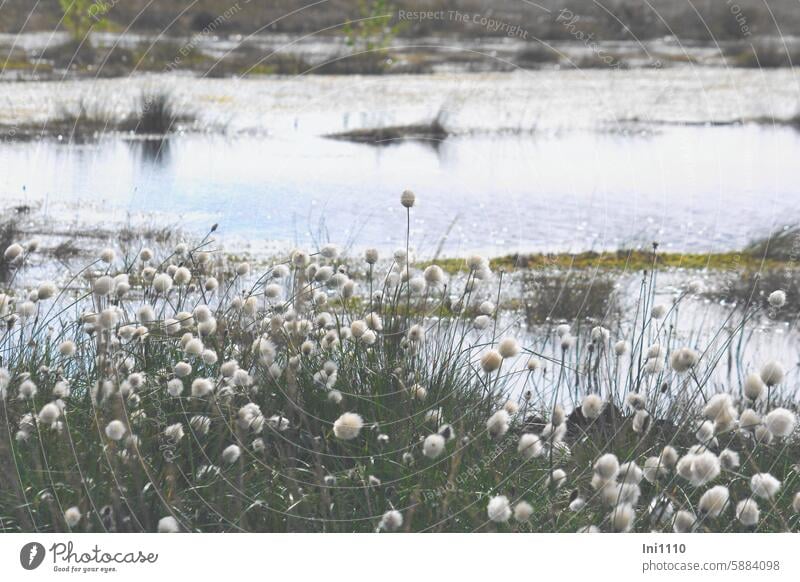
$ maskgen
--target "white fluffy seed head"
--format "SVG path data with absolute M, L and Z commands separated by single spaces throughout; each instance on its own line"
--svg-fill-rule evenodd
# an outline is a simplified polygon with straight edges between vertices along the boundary
M 111 248 L 106 248 L 101 252 L 100 257 L 102 261 L 109 264 L 113 262 L 116 256 L 115 251 Z
M 223 450 L 222 455 L 223 461 L 227 464 L 231 464 L 237 461 L 241 454 L 241 450 L 239 446 L 235 444 L 231 444 Z
M 430 459 L 435 459 L 439 457 L 444 450 L 446 442 L 445 438 L 441 434 L 435 433 L 426 437 L 423 443 L 423 454 Z
M 635 521 L 635 512 L 632 506 L 626 502 L 615 506 L 610 515 L 609 520 L 612 530 L 616 532 L 627 532 L 632 529 Z
M 581 405 L 581 411 L 585 418 L 592 420 L 598 418 L 602 412 L 604 403 L 598 394 L 589 394 L 584 399 Z
M 50 402 L 43 406 L 38 415 L 39 421 L 47 425 L 51 426 L 56 423 L 61 414 L 61 409 L 55 402 Z
M 395 531 L 402 527 L 403 521 L 402 513 L 396 510 L 390 510 L 385 513 L 382 518 L 380 524 L 380 529 L 387 531 Z
M 796 418 L 795 414 L 785 408 L 778 407 L 774 409 L 765 416 L 764 423 L 767 428 L 774 436 L 782 438 L 788 437 L 793 432 L 796 425 Z
M 426 388 L 419 384 L 413 384 L 409 389 L 409 393 L 412 398 L 418 400 L 424 400 L 427 396 L 427 392 Z
M 430 265 L 424 270 L 423 274 L 424 278 L 428 285 L 435 286 L 441 285 L 444 280 L 444 271 L 437 265 Z
M 178 362 L 173 369 L 175 374 L 178 378 L 182 378 L 188 376 L 192 371 L 192 367 L 189 363 L 185 362 Z
M 723 469 L 727 471 L 733 471 L 740 466 L 740 461 L 738 453 L 730 449 L 725 448 L 719 455 L 720 464 Z
M 757 473 L 751 477 L 750 484 L 751 490 L 755 496 L 767 499 L 773 498 L 777 493 L 781 486 L 781 482 L 779 480 L 769 473 Z
M 721 485 L 717 485 L 708 490 L 702 495 L 698 504 L 698 510 L 702 513 L 710 517 L 715 518 L 719 516 L 727 507 L 729 500 L 729 491 L 727 487 Z
M 171 516 L 167 516 L 160 519 L 158 523 L 157 529 L 158 533 L 176 533 L 180 532 L 180 528 L 179 524 L 175 518 Z
M 343 440 L 351 440 L 357 438 L 363 426 L 363 419 L 359 414 L 351 412 L 346 412 L 339 417 L 334 423 L 333 430 L 336 437 Z
M 651 317 L 654 319 L 660 319 L 664 317 L 667 311 L 666 306 L 662 304 L 658 304 L 653 307 L 651 311 Z
M 608 481 L 615 479 L 619 471 L 620 465 L 617 456 L 611 453 L 607 453 L 598 458 L 594 465 L 594 469 L 595 473 L 605 480 Z
M 761 417 L 755 410 L 748 408 L 742 412 L 739 423 L 740 429 L 752 431 L 756 429 L 761 423 Z
M 82 516 L 80 511 L 78 507 L 74 506 L 67 509 L 64 513 L 64 519 L 67 525 L 71 528 L 75 528 L 80 522 Z
M 676 349 L 671 355 L 670 360 L 671 367 L 678 373 L 683 373 L 694 367 L 699 362 L 699 356 L 697 352 L 687 347 Z
M 168 292 L 172 288 L 173 282 L 172 278 L 166 273 L 160 273 L 154 277 L 152 285 L 154 290 L 159 293 L 164 294 Z
M 666 467 L 670 468 L 674 467 L 678 460 L 678 454 L 675 448 L 668 445 L 663 448 L 661 455 L 661 459 Z
M 518 451 L 521 456 L 526 459 L 530 459 L 538 457 L 542 455 L 544 451 L 544 448 L 540 439 L 537 435 L 529 433 L 524 433 L 520 438 L 518 445 Z
M 782 290 L 776 290 L 771 293 L 768 297 L 768 301 L 771 306 L 775 308 L 780 308 L 784 306 L 786 302 L 786 293 Z
M 516 357 L 520 352 L 520 347 L 516 339 L 512 337 L 503 339 L 498 346 L 498 351 L 501 357 L 505 359 Z
M 400 200 L 403 207 L 411 209 L 415 205 L 416 197 L 414 192 L 410 190 L 406 190 L 402 192 Z
M 736 518 L 745 526 L 751 527 L 757 525 L 760 517 L 760 511 L 757 503 L 752 497 L 741 501 L 736 505 L 735 512 Z
M 167 390 L 171 397 L 178 397 L 182 393 L 184 388 L 183 383 L 180 379 L 175 378 L 168 381 L 167 386 Z
M 760 399 L 766 391 L 766 388 L 759 374 L 753 374 L 748 375 L 744 383 L 743 389 L 746 397 L 754 401 Z
M 12 262 L 16 260 L 23 254 L 24 250 L 20 244 L 15 243 L 8 246 L 4 252 L 4 257 L 8 262 Z
M 695 515 L 688 511 L 684 510 L 680 510 L 675 515 L 673 523 L 673 531 L 676 533 L 689 533 L 694 529 L 697 519 Z
M 108 438 L 115 441 L 119 441 L 123 438 L 127 431 L 125 425 L 119 420 L 113 420 L 105 427 L 105 433 Z
M 30 379 L 25 379 L 20 385 L 18 389 L 19 396 L 23 399 L 28 400 L 32 399 L 38 392 L 38 388 L 36 384 Z
M 487 421 L 486 425 L 490 437 L 494 438 L 498 438 L 504 435 L 508 431 L 510 419 L 508 413 L 505 409 L 501 409 L 493 414 Z
M 38 300 L 46 300 L 51 298 L 57 293 L 57 289 L 55 285 L 51 282 L 45 282 L 40 285 L 37 291 Z
M 75 355 L 76 351 L 76 346 L 74 342 L 70 340 L 66 340 L 59 345 L 59 352 L 62 356 L 69 357 Z
M 196 378 L 191 385 L 191 394 L 193 397 L 200 398 L 204 397 L 208 395 L 213 391 L 214 387 L 213 383 L 209 379 L 205 378 Z
M 515 505 L 513 513 L 515 520 L 519 522 L 527 522 L 533 514 L 533 508 L 528 502 L 524 501 L 520 501 Z
M 500 496 L 496 496 L 490 499 L 487 508 L 487 513 L 490 520 L 496 523 L 505 523 L 511 518 L 512 512 L 510 508 L 508 498 L 502 495 Z
M 373 248 L 368 248 L 365 252 L 364 256 L 365 260 L 369 265 L 373 265 L 377 263 L 379 258 L 379 254 L 377 249 Z
M 500 353 L 495 350 L 488 350 L 481 358 L 481 365 L 484 372 L 491 373 L 499 369 L 502 364 L 503 359 Z
M 760 375 L 763 382 L 768 386 L 773 386 L 781 383 L 784 378 L 784 371 L 782 366 L 776 361 L 769 361 L 760 369 Z
M 109 294 L 112 290 L 114 286 L 114 280 L 109 276 L 105 275 L 96 279 L 93 284 L 93 291 L 96 295 L 101 296 L 105 296 Z

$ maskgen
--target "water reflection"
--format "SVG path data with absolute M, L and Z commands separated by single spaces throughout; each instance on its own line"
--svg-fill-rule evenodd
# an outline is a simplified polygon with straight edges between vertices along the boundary
M 0 196 L 11 203 L 46 203 L 64 216 L 101 220 L 123 213 L 150 212 L 181 220 L 189 228 L 202 232 L 219 221 L 222 233 L 256 241 L 273 240 L 308 244 L 322 220 L 333 239 L 392 249 L 403 244 L 405 215 L 397 203 L 398 192 L 410 187 L 418 191 L 420 203 L 413 213 L 412 235 L 421 253 L 433 253 L 442 243 L 445 256 L 476 251 L 497 255 L 514 251 L 612 248 L 660 239 L 665 250 L 705 251 L 738 248 L 776 226 L 800 219 L 800 166 L 784 162 L 800 155 L 800 136 L 790 128 L 735 127 L 667 127 L 641 134 L 584 132 L 508 135 L 474 134 L 448 137 L 436 147 L 405 139 L 383 148 L 306 135 L 247 136 L 179 135 L 162 142 L 105 139 L 101 143 L 66 146 L 50 142 L 0 144 Z M 102 199 L 98 216 L 88 218 L 77 209 Z

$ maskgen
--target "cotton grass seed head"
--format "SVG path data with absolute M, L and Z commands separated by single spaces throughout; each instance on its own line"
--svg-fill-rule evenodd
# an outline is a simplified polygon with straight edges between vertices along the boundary
M 357 438 L 364 424 L 363 419 L 359 414 L 351 412 L 346 412 L 339 417 L 334 423 L 333 430 L 336 437 L 343 440 L 351 440 Z
M 75 528 L 80 522 L 82 516 L 80 511 L 78 507 L 74 506 L 67 509 L 64 513 L 64 519 L 67 525 L 71 528 Z
M 183 391 L 184 387 L 183 383 L 180 379 L 176 378 L 168 381 L 167 384 L 167 391 L 170 396 L 175 397 L 180 396 Z
M 423 443 L 423 454 L 430 459 L 436 459 L 441 455 L 445 448 L 446 440 L 441 434 L 436 433 L 427 436 Z
M 171 516 L 167 516 L 160 519 L 158 523 L 157 528 L 158 533 L 176 533 L 180 532 L 180 528 L 179 524 L 175 518 Z
M 21 399 L 28 400 L 34 398 L 38 391 L 37 385 L 30 379 L 26 379 L 19 385 L 18 392 Z
M 701 497 L 698 504 L 698 510 L 705 515 L 714 518 L 718 517 L 727 507 L 729 500 L 729 491 L 727 487 L 721 485 L 717 485 L 705 492 Z
M 752 476 L 750 482 L 750 487 L 753 495 L 766 499 L 772 499 L 777 493 L 781 487 L 781 483 L 779 480 L 769 473 L 757 473 Z
M 160 273 L 154 277 L 152 285 L 155 291 L 161 294 L 166 294 L 172 287 L 173 283 L 172 279 L 168 274 L 164 273 Z
M 368 248 L 364 254 L 365 262 L 370 265 L 373 265 L 377 263 L 379 258 L 379 253 L 377 249 L 373 248 Z
M 514 519 L 518 522 L 523 523 L 529 521 L 529 520 L 533 513 L 533 508 L 528 502 L 524 501 L 519 501 L 514 507 L 513 513 Z
M 174 366 L 173 371 L 178 378 L 182 378 L 187 376 L 192 373 L 192 366 L 187 362 L 179 362 Z
M 743 388 L 745 396 L 750 400 L 755 401 L 761 398 L 766 391 L 766 387 L 759 374 L 749 374 L 745 380 Z
M 105 433 L 108 438 L 114 441 L 120 441 L 126 434 L 127 430 L 124 424 L 119 420 L 112 420 L 105 428 Z
M 760 369 L 760 375 L 763 382 L 768 386 L 774 386 L 782 382 L 785 374 L 782 366 L 777 361 L 769 361 Z
M 214 389 L 214 385 L 211 380 L 204 378 L 196 378 L 191 385 L 191 395 L 196 398 L 202 398 L 207 396 L 212 393 Z
M 487 350 L 481 358 L 481 366 L 485 373 L 491 373 L 499 369 L 502 364 L 503 359 L 500 353 L 495 350 Z
M 520 438 L 518 445 L 518 453 L 525 459 L 532 459 L 541 456 L 544 452 L 544 448 L 540 439 L 537 435 L 530 433 L 524 433 Z
M 41 423 L 51 426 L 58 420 L 61 414 L 61 410 L 58 405 L 53 402 L 51 402 L 44 405 L 38 414 L 38 418 Z
M 390 532 L 398 530 L 403 524 L 403 517 L 400 511 L 394 510 L 389 510 L 382 517 L 378 528 Z
M 685 510 L 680 510 L 675 515 L 673 523 L 673 531 L 676 533 L 690 533 L 695 528 L 697 520 L 696 516 L 690 512 Z
M 774 409 L 765 416 L 764 423 L 767 428 L 774 436 L 782 438 L 788 437 L 794 430 L 796 423 L 796 418 L 795 414 L 785 408 L 778 407 Z
M 699 357 L 698 353 L 690 348 L 684 347 L 676 350 L 671 354 L 670 363 L 673 370 L 678 373 L 683 373 L 694 367 L 698 363 Z
M 37 291 L 37 299 L 43 301 L 51 298 L 57 293 L 57 289 L 55 285 L 51 282 L 45 282 L 40 285 Z
M 768 297 L 768 301 L 771 306 L 777 309 L 783 307 L 786 302 L 786 293 L 782 290 L 776 290 L 771 293 Z
M 643 471 L 633 460 L 620 465 L 619 471 L 617 477 L 620 482 L 635 484 L 639 484 L 643 477 Z
M 719 455 L 720 464 L 723 469 L 727 471 L 733 471 L 737 469 L 740 465 L 740 461 L 738 453 L 730 449 L 725 448 Z
M 520 352 L 520 346 L 515 338 L 510 337 L 504 339 L 499 343 L 498 348 L 498 352 L 502 358 L 506 359 L 516 357 Z
M 9 262 L 13 262 L 17 260 L 24 253 L 24 249 L 20 244 L 14 243 L 5 249 L 4 254 L 4 258 Z
M 222 458 L 223 462 L 227 464 L 231 464 L 237 461 L 241 454 L 241 450 L 239 446 L 235 444 L 231 444 L 223 450 L 222 454 Z
M 749 408 L 742 412 L 739 422 L 739 427 L 744 430 L 752 431 L 761 424 L 761 416 L 754 410 Z
M 644 463 L 643 470 L 643 477 L 650 483 L 656 483 L 658 479 L 668 474 L 668 470 L 661 458 L 653 456 L 647 458 Z
M 581 411 L 585 418 L 592 420 L 598 418 L 602 412 L 604 403 L 598 394 L 589 394 L 584 399 L 581 405 Z
M 610 481 L 615 479 L 619 471 L 620 465 L 617 456 L 612 453 L 606 453 L 597 459 L 594 465 L 594 472 L 602 478 L 603 480 Z
M 567 475 L 564 470 L 559 468 L 552 471 L 548 477 L 546 483 L 548 487 L 552 487 L 558 489 L 562 487 L 566 482 Z
M 635 521 L 635 512 L 633 508 L 630 504 L 620 504 L 613 509 L 609 516 L 610 525 L 612 530 L 616 532 L 627 532 L 632 529 Z
M 496 411 L 488 420 L 486 424 L 488 433 L 491 438 L 498 438 L 504 435 L 508 431 L 510 419 L 507 411 L 503 409 Z
M 736 519 L 740 521 L 744 526 L 751 527 L 757 525 L 760 517 L 760 511 L 757 502 L 751 498 L 740 501 L 736 506 L 735 511 Z
M 66 340 L 59 345 L 59 352 L 62 356 L 69 357 L 74 356 L 77 350 L 76 345 L 72 340 Z
M 512 512 L 509 505 L 508 497 L 500 495 L 502 496 L 496 496 L 490 499 L 487 508 L 487 513 L 490 520 L 496 523 L 505 523 L 511 518 Z
M 637 392 L 632 392 L 627 395 L 626 400 L 627 405 L 636 410 L 643 410 L 646 405 L 646 400 L 642 395 Z

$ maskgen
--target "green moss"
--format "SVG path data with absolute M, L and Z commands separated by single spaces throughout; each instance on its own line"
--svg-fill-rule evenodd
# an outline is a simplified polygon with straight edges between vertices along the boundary
M 493 270 L 512 271 L 522 269 L 565 268 L 638 271 L 652 268 L 654 261 L 652 252 L 637 250 L 620 250 L 618 251 L 599 252 L 589 251 L 575 254 L 563 253 L 545 254 L 541 253 L 508 255 L 491 259 L 489 264 Z M 744 252 L 733 251 L 722 253 L 658 253 L 655 263 L 659 268 L 706 269 L 720 271 L 782 268 L 789 266 L 789 262 L 775 259 L 765 260 Z M 455 259 L 440 259 L 434 262 L 449 274 L 467 271 L 466 259 L 461 258 Z M 422 269 L 432 262 L 426 262 L 419 265 Z

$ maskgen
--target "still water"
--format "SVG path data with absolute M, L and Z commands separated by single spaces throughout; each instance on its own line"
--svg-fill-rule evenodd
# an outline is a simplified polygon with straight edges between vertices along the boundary
M 118 79 L 78 80 L 2 84 L 7 105 L 0 112 L 5 129 L 20 123 L 39 124 L 80 103 L 101 108 L 109 115 L 126 115 L 144 91 L 165 91 L 197 118 L 187 132 L 170 138 L 162 147 L 109 135 L 89 144 L 67 145 L 54 139 L 23 143 L 9 139 L 0 140 L 0 201 L 40 206 L 49 222 L 83 227 L 141 222 L 179 226 L 200 235 L 215 222 L 226 244 L 256 249 L 274 245 L 310 244 L 320 239 L 393 249 L 405 240 L 405 216 L 397 197 L 406 187 L 417 191 L 419 203 L 412 213 L 412 238 L 419 254 L 432 254 L 442 243 L 444 256 L 475 251 L 495 255 L 516 251 L 606 249 L 658 240 L 664 249 L 700 252 L 735 249 L 775 228 L 800 221 L 800 133 L 784 122 L 798 112 L 800 83 L 794 69 L 758 70 L 688 67 L 663 70 L 534 71 L 513 73 L 227 79 L 210 79 L 173 75 L 147 75 Z M 382 148 L 330 139 L 325 135 L 353 129 L 427 122 L 438 116 L 453 135 L 442 142 L 399 141 Z
M 223 237 L 251 242 L 308 243 L 316 237 L 393 250 L 405 237 L 405 213 L 398 203 L 399 192 L 409 187 L 418 193 L 419 203 L 412 214 L 412 236 L 420 253 L 432 252 L 448 232 L 443 254 L 451 256 L 476 251 L 497 255 L 513 251 L 607 249 L 659 239 L 666 250 L 707 251 L 737 248 L 774 227 L 800 220 L 800 133 L 790 128 L 736 127 L 669 127 L 647 132 L 613 133 L 578 131 L 544 135 L 463 135 L 437 143 L 409 141 L 378 147 L 298 134 L 225 137 L 201 134 L 177 135 L 161 145 L 113 138 L 86 145 L 67 145 L 49 141 L 0 145 L 0 191 L 5 202 L 36 204 L 54 221 L 110 224 L 131 219 L 179 225 L 198 234 L 217 222 Z

